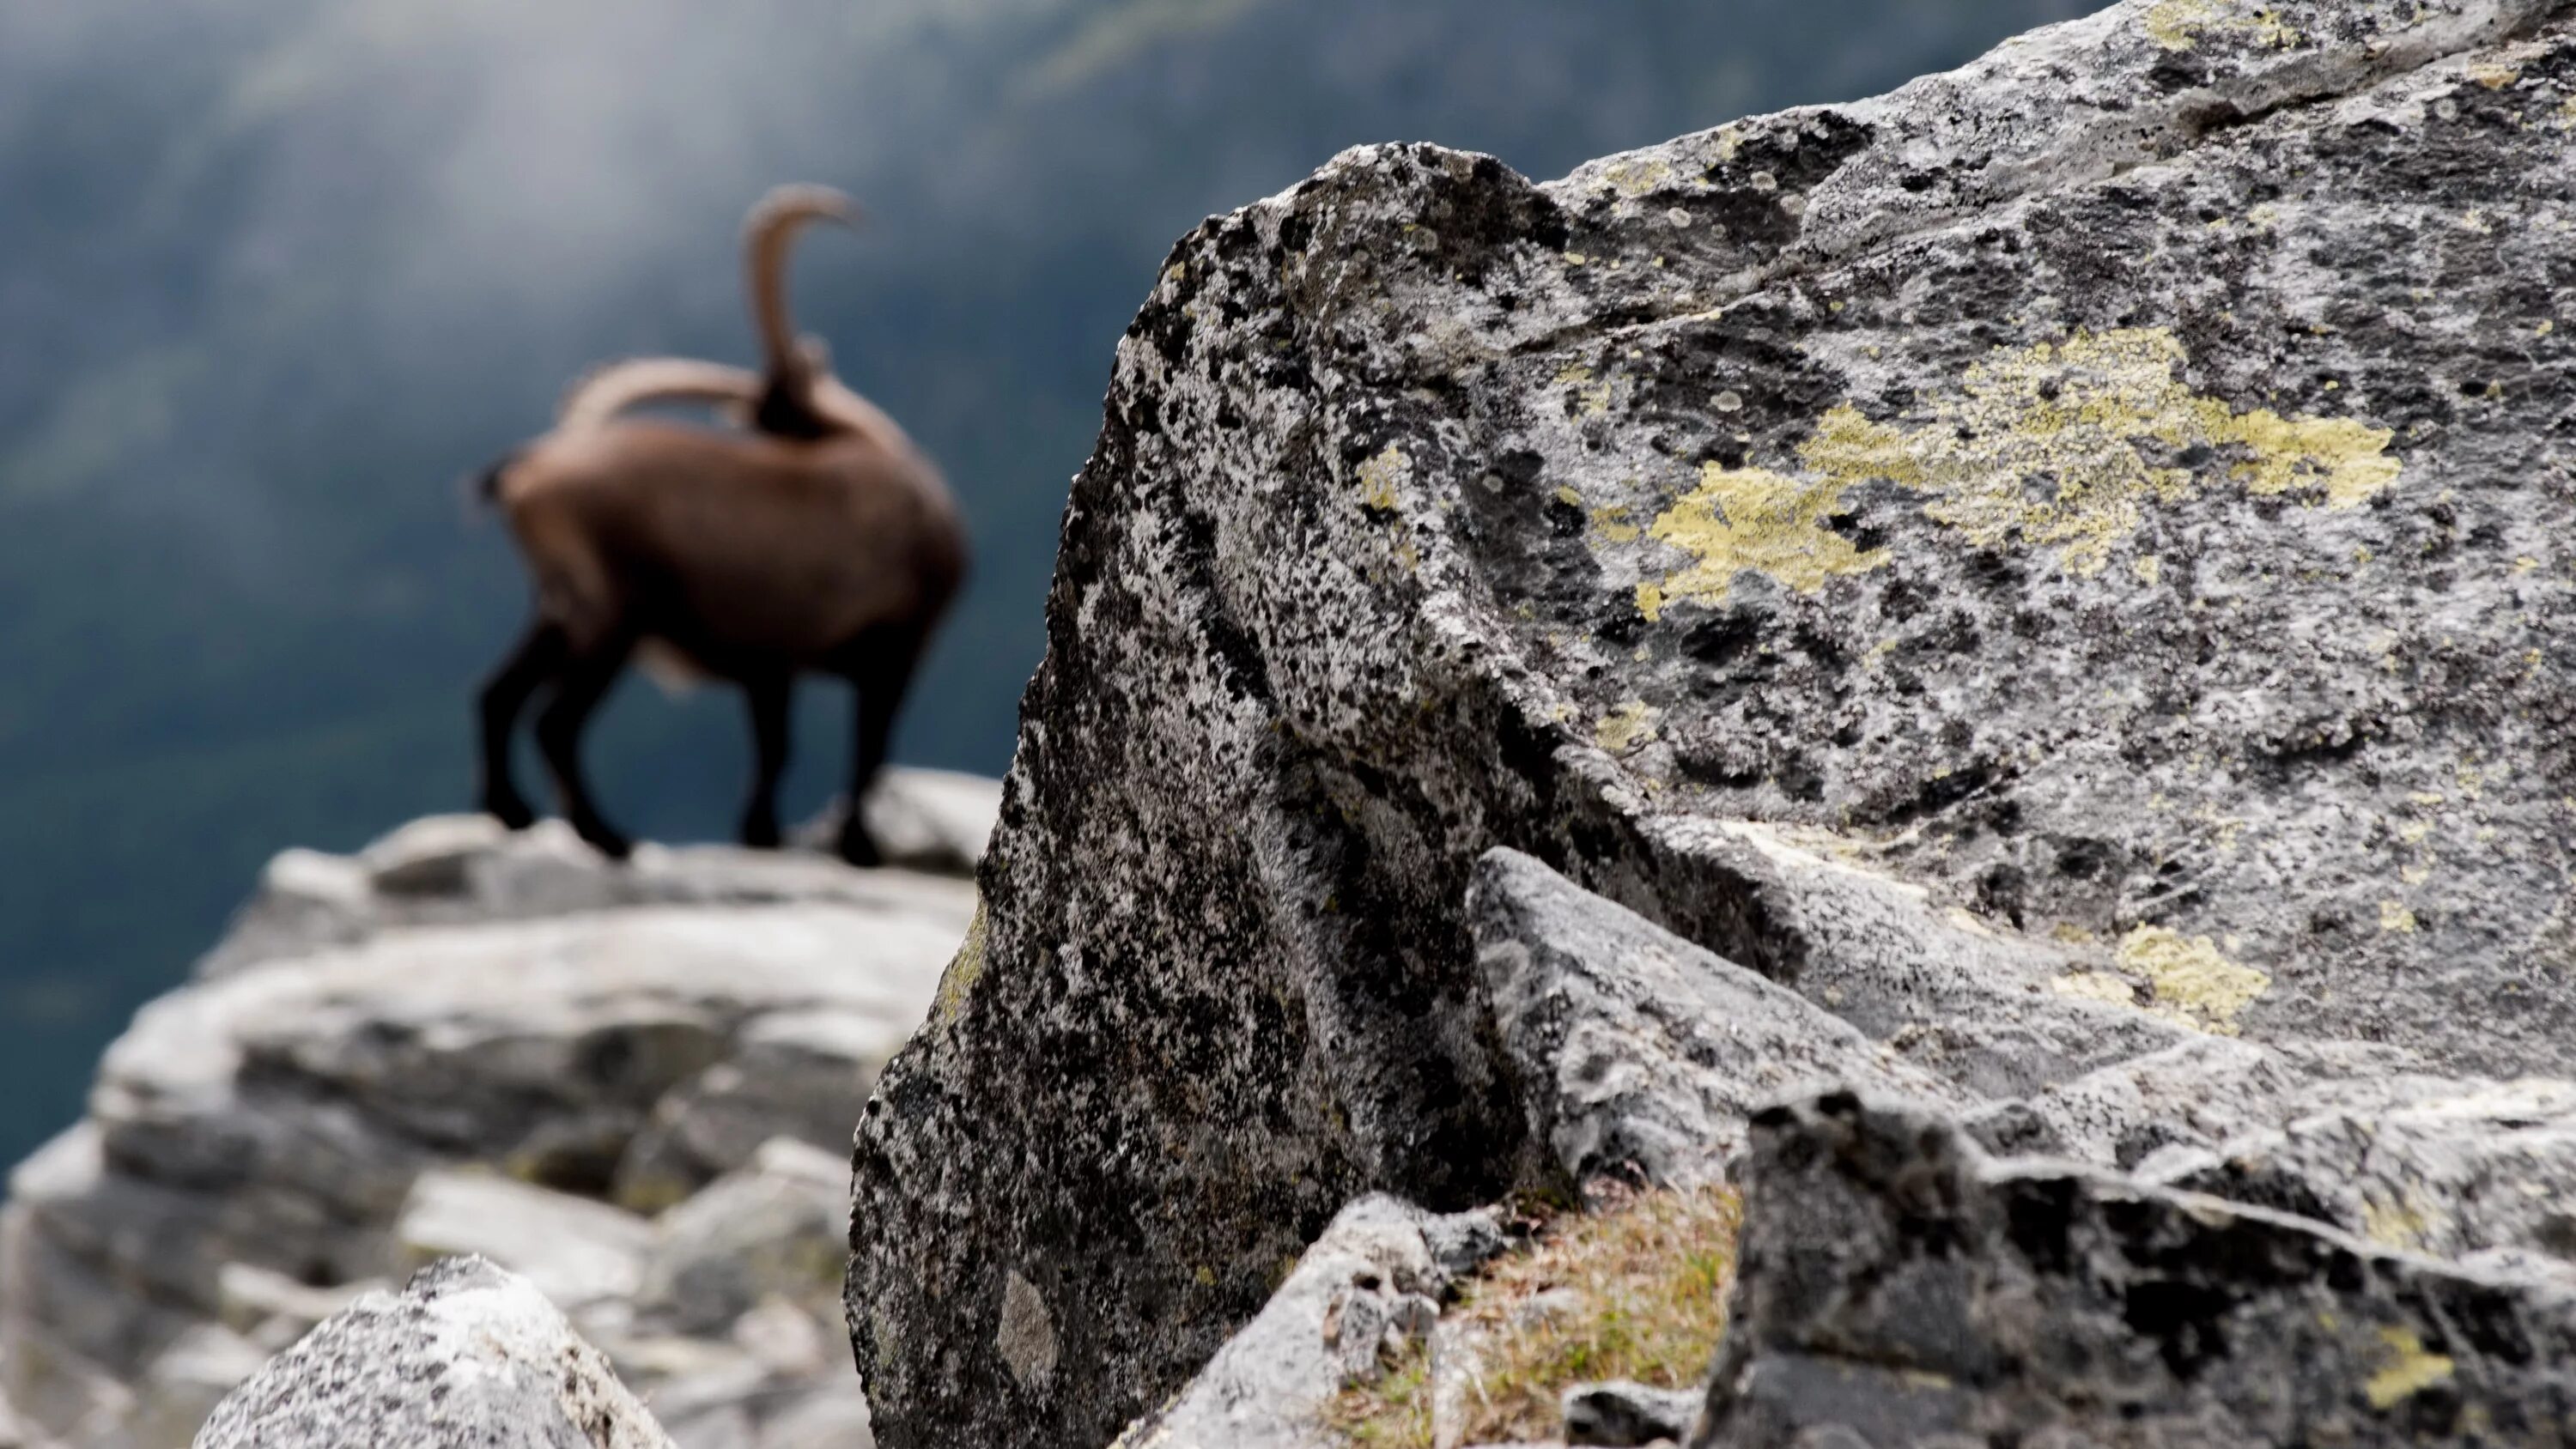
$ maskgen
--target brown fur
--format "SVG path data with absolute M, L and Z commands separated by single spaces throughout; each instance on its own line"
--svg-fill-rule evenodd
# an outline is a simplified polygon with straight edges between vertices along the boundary
M 811 671 L 848 678 L 860 694 L 848 810 L 840 844 L 843 856 L 867 864 L 877 855 L 856 807 L 883 760 L 890 727 L 913 670 L 968 566 L 964 531 L 943 479 L 890 418 L 831 375 L 819 342 L 788 339 L 782 277 L 787 242 L 802 222 L 836 212 L 812 189 L 782 189 L 756 211 L 749 241 L 754 298 L 771 366 L 764 376 L 678 358 L 628 361 L 593 374 L 567 398 L 558 427 L 491 470 L 484 486 L 508 519 L 536 587 L 537 620 L 481 694 L 483 806 L 516 828 L 534 819 L 508 770 L 509 737 L 519 713 L 540 688 L 555 695 L 538 720 L 538 740 L 571 823 L 605 853 L 624 855 L 628 844 L 592 803 L 577 761 L 582 727 L 629 657 L 641 650 L 742 686 L 751 705 L 758 765 L 741 832 L 746 844 L 775 845 L 779 836 L 773 796 L 787 756 L 786 719 L 794 679 Z M 763 431 L 717 431 L 615 416 L 626 408 L 672 398 L 738 405 Z

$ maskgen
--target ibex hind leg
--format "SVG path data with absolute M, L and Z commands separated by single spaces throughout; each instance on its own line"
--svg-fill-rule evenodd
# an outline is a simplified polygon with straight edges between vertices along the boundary
M 538 745 L 552 777 L 566 817 L 582 838 L 611 859 L 625 859 L 631 852 L 631 841 L 606 821 L 590 792 L 579 759 L 581 739 L 592 716 L 614 684 L 633 646 L 631 636 L 620 636 L 573 655 L 559 673 L 554 695 L 540 714 L 536 728 Z
M 846 809 L 838 842 L 838 855 L 855 866 L 877 866 L 883 857 L 866 825 L 864 803 L 887 758 L 892 729 L 912 677 L 922 642 L 917 633 L 888 633 L 868 635 L 852 648 L 844 672 L 856 691 L 853 754 Z
M 524 829 L 535 822 L 536 814 L 517 787 L 510 759 L 512 739 L 517 721 L 532 696 L 561 671 L 569 651 L 567 638 L 559 627 L 542 620 L 533 625 L 484 684 L 478 696 L 479 743 L 477 805 L 512 830 Z
M 753 735 L 755 764 L 753 780 L 740 828 L 741 843 L 753 849 L 776 849 L 782 840 L 777 808 L 777 792 L 789 760 L 793 684 L 791 676 L 776 674 L 744 681 Z

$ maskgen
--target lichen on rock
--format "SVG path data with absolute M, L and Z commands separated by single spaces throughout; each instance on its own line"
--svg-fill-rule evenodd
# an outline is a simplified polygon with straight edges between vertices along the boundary
M 985 941 L 934 1025 L 893 1066 L 861 1132 L 850 1303 L 889 1445 L 1105 1437 L 1168 1394 L 1266 1300 L 1275 1267 L 1369 1189 L 1448 1210 L 1491 1199 L 1528 1160 L 1528 1116 L 1480 1005 L 1465 905 L 1475 861 L 1502 845 L 1842 1019 L 1895 1059 L 1991 1099 L 2024 1101 L 2202 1033 L 2383 1042 L 2460 1078 L 2576 1070 L 2565 882 L 2576 865 L 2575 463 L 2554 420 L 2576 405 L 2566 109 L 2576 88 L 2576 32 L 2559 0 L 2129 1 L 1875 100 L 1749 119 L 1533 184 L 1492 160 L 1424 146 L 1367 147 L 1183 240 L 1122 345 L 1097 448 L 1070 497 L 1048 631 L 983 888 Z M 1015 1273 L 1047 1303 L 1058 1359 L 1043 1383 L 1014 1374 L 995 1346 Z

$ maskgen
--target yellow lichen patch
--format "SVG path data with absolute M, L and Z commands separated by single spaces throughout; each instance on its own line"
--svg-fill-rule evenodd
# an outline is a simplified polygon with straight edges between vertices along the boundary
M 1671 599 L 1723 600 L 1737 573 L 1749 570 L 1767 575 L 1800 592 L 1814 592 L 1830 577 L 1867 571 L 1886 562 L 1885 550 L 1859 550 L 1824 524 L 1839 505 L 1844 485 L 1833 482 L 1808 482 L 1760 468 L 1730 470 L 1713 462 L 1703 468 L 1700 484 L 1655 519 L 1648 534 L 1690 552 L 1697 562 L 1654 585 L 1653 607 L 1649 610 L 1646 589 L 1640 589 L 1640 608 L 1652 619 Z
M 1939 404 L 1931 424 L 1910 430 L 1871 422 L 1847 403 L 1827 413 L 1799 454 L 1806 469 L 1839 489 L 1877 478 L 1937 496 L 1925 513 L 1988 548 L 2012 542 L 2059 547 L 2059 562 L 2070 574 L 2098 575 L 2117 545 L 2137 533 L 2147 504 L 2187 499 L 2196 487 L 2191 470 L 2149 461 L 2202 447 L 2220 454 L 2231 478 L 2257 493 L 2274 494 L 2315 486 L 2336 509 L 2356 505 L 2396 481 L 2401 465 L 2385 453 L 2394 433 L 2346 419 L 2286 418 L 2267 409 L 2237 414 L 2224 401 L 2195 395 L 2174 375 L 2187 355 L 2166 329 L 2122 329 L 2009 352 L 1968 369 L 1959 397 Z
M 1673 177 L 1673 169 L 1668 161 L 1655 157 L 1637 158 L 1632 157 L 1613 164 L 1602 173 L 1602 179 L 1623 196 L 1637 197 L 1670 183 Z
M 1739 571 L 1759 571 L 1801 592 L 1813 592 L 1834 576 L 1864 572 L 1886 563 L 1884 550 L 1862 550 L 1825 525 L 1849 489 L 1877 479 L 1932 496 L 1924 513 L 1983 547 L 2055 546 L 2061 568 L 2093 577 L 2142 526 L 2149 505 L 2188 499 L 2198 486 L 2192 469 L 2165 462 L 2199 449 L 2240 486 L 2260 495 L 2315 489 L 2329 508 L 2353 507 L 2396 482 L 2402 465 L 2386 453 L 2394 433 L 2350 419 L 2293 418 L 2264 408 L 2238 414 L 2223 400 L 2195 395 L 2174 375 L 2186 358 L 2180 343 L 2165 329 L 2122 329 L 2000 354 L 1967 370 L 1958 396 L 1937 403 L 1932 421 L 1912 429 L 1873 422 L 1848 402 L 1827 412 L 1798 450 L 1797 472 L 1706 465 L 1697 488 L 1676 500 L 1647 531 L 1697 556 L 1694 566 L 1638 588 L 1639 609 L 1651 621 L 1674 599 L 1723 600 Z M 2156 584 L 2161 567 L 2151 555 L 2131 561 L 2140 582 Z
M 2051 990 L 2057 995 L 2134 1007 L 2138 1004 L 2135 987 L 2125 978 L 2111 972 L 2093 971 L 2079 971 L 2056 977 L 2050 983 Z
M 2201 37 L 2212 34 L 2240 35 L 2256 43 L 2287 49 L 2298 42 L 2298 35 L 2270 8 L 2257 9 L 2238 0 L 2163 0 L 2149 9 L 2141 24 L 2146 34 L 2166 50 L 2185 51 L 2196 49 Z
M 1596 728 L 1595 739 L 1601 748 L 1613 754 L 1622 754 L 1655 738 L 1659 712 L 1642 701 L 1633 700 L 1622 704 L 1604 716 Z
M 2381 1339 L 2391 1353 L 2388 1363 L 2365 1383 L 2365 1395 L 2374 1410 L 2385 1411 L 2413 1395 L 2451 1380 L 2456 1370 L 2452 1358 L 2428 1351 L 2417 1333 L 2410 1328 L 2396 1327 L 2379 1330 Z
M 2082 946 L 2096 944 L 2096 938 L 2091 931 L 2081 926 L 2061 921 L 2049 929 L 2049 938 L 2065 944 Z
M 2141 555 L 2134 559 L 2131 566 L 2134 575 L 2140 582 L 2152 587 L 2159 582 L 2161 568 L 2159 559 L 2153 555 Z
M 1616 544 L 1633 542 L 1641 536 L 1641 529 L 1630 520 L 1628 507 L 1613 505 L 1591 510 L 1590 521 L 1593 528 L 1605 541 Z
M 2366 1200 L 2362 1213 L 2362 1235 L 2371 1242 L 2387 1247 L 2410 1251 L 2420 1251 L 2426 1248 L 2440 1219 L 2440 1214 L 2411 1199 L 2392 1204 Z
M 1383 512 L 1392 512 L 1396 509 L 1399 489 L 1410 479 L 1410 458 L 1398 447 L 1391 445 L 1384 451 L 1360 464 L 1357 470 L 1363 503 L 1369 508 Z
M 2233 415 L 2225 403 L 2212 399 L 2195 400 L 2209 442 L 2241 444 L 2252 456 L 2232 469 L 2232 476 L 2256 494 L 2275 495 L 2319 483 L 2324 487 L 2329 508 L 2346 509 L 2359 505 L 2397 481 L 2402 464 L 2385 454 L 2394 433 L 2350 419 L 2284 418 L 2268 409 Z
M 2127 933 L 2115 952 L 2119 966 L 2149 981 L 2158 1013 L 2215 1034 L 2236 1035 L 2238 1014 L 2268 990 L 2271 978 L 2264 972 L 2226 960 L 2210 937 L 2187 938 L 2168 928 L 2142 925 Z
M 2233 855 L 2237 851 L 2242 833 L 2247 823 L 2243 818 L 2222 815 L 2214 806 L 2205 804 L 2193 812 L 2192 817 L 2195 821 L 2209 827 L 2218 849 L 2224 854 Z
M 2401 902 L 2394 900 L 2383 900 L 2379 906 L 2379 917 L 2381 929 L 2386 933 L 2409 934 L 2415 933 L 2419 926 L 2413 912 Z

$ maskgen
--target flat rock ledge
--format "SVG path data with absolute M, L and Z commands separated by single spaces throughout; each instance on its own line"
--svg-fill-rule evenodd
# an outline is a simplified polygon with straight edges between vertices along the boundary
M 646 846 L 628 867 L 608 864 L 552 822 L 514 836 L 481 817 L 441 817 L 411 823 L 352 857 L 286 852 L 189 985 L 147 1006 L 102 1061 L 87 1117 L 14 1170 L 0 1218 L 0 1388 L 29 1449 L 180 1449 L 226 1393 L 351 1300 L 450 1256 L 479 1255 L 533 1284 L 652 1406 L 681 1449 L 848 1449 L 868 1443 L 868 1406 L 846 1351 L 837 1295 L 846 1239 L 849 1135 L 880 1068 L 929 1010 L 939 974 L 973 919 L 974 887 L 952 874 L 853 870 L 822 856 Z M 914 857 L 970 862 L 987 831 L 994 782 L 898 773 L 883 798 L 923 797 Z
M 860 1133 L 849 1311 L 883 1438 L 894 1449 L 1104 1442 L 1184 1386 L 1348 1202 L 1381 1191 L 1442 1213 L 1493 1201 L 1562 1150 L 1709 1172 L 1748 1146 L 1732 1060 L 1786 1091 L 1815 1070 L 1933 1095 L 1985 1141 L 2236 1189 L 2377 1241 L 2553 1259 L 2533 1208 L 2475 1185 L 2514 1179 L 2517 1082 L 2576 1073 L 2576 438 L 2575 28 L 2567 0 L 2128 0 L 1875 100 L 1756 117 L 1532 183 L 1494 160 L 1416 144 L 1367 147 L 1181 241 L 1120 348 L 1097 448 L 1071 493 L 1039 670 L 983 878 L 985 913 L 926 1028 L 889 1069 Z M 1682 1000 L 1608 1003 L 1595 1030 L 1638 1046 L 1635 1084 L 1584 1067 L 1538 1098 L 1504 1036 L 1560 1033 L 1544 1001 L 1497 1015 L 1469 911 L 1471 875 L 1491 848 L 1509 847 L 1735 969 Z M 2432 1161 L 2453 1113 L 2497 1156 Z M 2385 1161 L 2360 1135 L 2385 1122 L 2415 1157 Z M 2242 1115 L 2254 1156 L 2206 1159 Z M 1005 1347 L 1046 1325 L 1046 1372 Z
M 356 1445 L 403 1446 L 407 1449 L 674 1449 L 670 1439 L 640 1402 L 620 1384 L 605 1357 L 578 1337 L 569 1323 L 533 1285 L 477 1257 L 439 1262 L 416 1275 L 400 1294 L 370 1293 L 331 1318 L 223 1400 L 194 1439 L 195 1449 L 346 1449 Z

